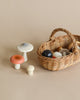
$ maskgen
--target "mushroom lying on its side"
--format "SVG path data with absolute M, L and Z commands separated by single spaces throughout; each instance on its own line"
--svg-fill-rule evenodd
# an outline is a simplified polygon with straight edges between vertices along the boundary
M 53 58 L 62 57 L 62 53 L 56 51 L 56 52 L 53 53 Z
M 60 47 L 56 50 L 62 54 L 62 56 L 65 56 L 70 54 L 69 50 L 65 48 Z

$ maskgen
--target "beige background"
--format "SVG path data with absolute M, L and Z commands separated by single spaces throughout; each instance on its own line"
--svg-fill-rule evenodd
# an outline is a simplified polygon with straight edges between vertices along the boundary
M 39 63 L 37 59 L 36 51 L 39 46 L 42 42 L 47 41 L 51 33 L 54 28 L 61 27 L 65 28 L 69 30 L 74 34 L 79 34 L 80 32 L 80 0 L 0 0 L 0 100 L 53 100 L 80 100 L 80 63 L 61 71 L 54 72 L 48 71 L 40 67 Z M 34 46 L 35 47 L 34 51 L 28 54 L 29 61 L 26 63 L 22 64 L 22 69 L 17 71 L 18 70 L 14 70 L 13 66 L 9 61 L 10 56 L 14 54 L 19 54 L 21 53 L 17 51 L 16 46 L 24 42 L 31 42 Z M 29 77 L 27 74 L 25 69 L 29 64 L 33 64 L 36 68 L 35 73 L 33 77 Z

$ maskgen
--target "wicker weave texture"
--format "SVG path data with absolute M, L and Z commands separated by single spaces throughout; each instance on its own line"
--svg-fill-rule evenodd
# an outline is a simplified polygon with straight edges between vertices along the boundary
M 78 35 L 73 35 L 67 30 L 62 28 L 58 28 L 54 30 L 53 31 L 49 39 L 49 41 L 42 43 L 40 47 L 38 48 L 37 52 L 39 61 L 41 65 L 42 66 L 47 69 L 50 70 L 54 71 L 64 69 L 79 62 L 80 62 L 80 51 L 77 47 L 77 45 L 76 41 L 80 41 L 80 36 Z M 62 47 L 67 48 L 71 42 L 72 44 L 73 42 L 73 52 L 72 52 L 68 55 L 64 56 L 60 58 L 57 58 L 55 59 L 42 56 L 42 52 L 47 49 L 51 50 L 52 52 L 57 51 L 55 50 L 59 47 Z M 58 31 L 62 31 L 66 33 L 67 33 L 67 35 L 56 37 L 54 36 L 56 32 L 60 32 Z

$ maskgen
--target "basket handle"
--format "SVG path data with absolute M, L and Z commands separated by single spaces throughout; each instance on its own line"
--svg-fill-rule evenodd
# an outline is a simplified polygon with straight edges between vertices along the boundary
M 73 45 L 74 51 L 79 50 L 77 48 L 77 44 L 75 39 L 73 35 L 67 30 L 62 28 L 57 28 L 54 30 L 53 31 L 50 37 L 50 41 L 55 39 L 54 34 L 59 31 L 63 31 L 63 32 L 67 33 L 67 34 L 71 39 L 73 43 Z

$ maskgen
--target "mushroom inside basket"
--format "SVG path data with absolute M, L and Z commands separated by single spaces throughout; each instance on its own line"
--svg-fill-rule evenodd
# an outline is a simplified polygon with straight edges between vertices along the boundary
M 49 41 L 42 43 L 40 47 L 38 48 L 37 52 L 38 56 L 41 66 L 42 66 L 47 69 L 50 70 L 54 71 L 56 70 L 60 70 L 70 66 L 80 61 L 80 36 L 78 35 L 73 35 L 67 30 L 62 28 L 58 28 L 54 30 L 53 31 L 50 37 Z M 67 35 L 56 37 L 53 35 L 57 32 L 60 32 L 58 31 L 62 31 L 66 33 L 67 33 Z

